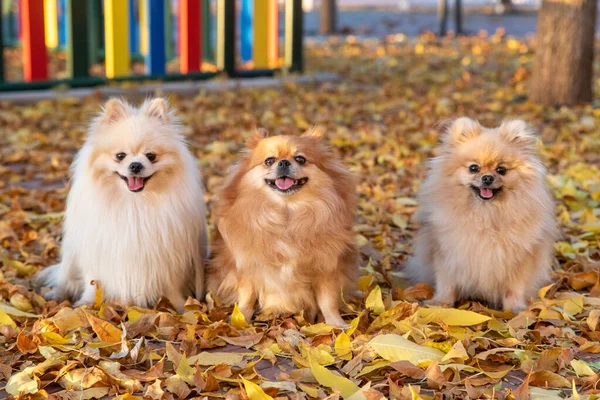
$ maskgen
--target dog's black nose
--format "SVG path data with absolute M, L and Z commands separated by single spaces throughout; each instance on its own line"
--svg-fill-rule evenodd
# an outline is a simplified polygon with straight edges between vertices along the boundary
M 285 159 L 281 160 L 280 160 L 278 164 L 278 167 L 283 168 L 289 167 L 291 166 L 291 162 Z
M 485 175 L 481 178 L 482 180 L 482 182 L 486 185 L 491 185 L 493 183 L 494 179 L 495 178 L 491 175 Z
M 137 174 L 141 172 L 144 168 L 143 164 L 139 162 L 134 162 L 129 165 L 129 169 L 132 173 Z

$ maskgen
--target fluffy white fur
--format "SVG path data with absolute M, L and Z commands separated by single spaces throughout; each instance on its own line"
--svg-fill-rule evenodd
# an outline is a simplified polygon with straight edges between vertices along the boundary
M 436 293 L 432 303 L 451 304 L 456 300 L 475 297 L 517 312 L 525 309 L 527 298 L 535 295 L 540 286 L 549 280 L 553 251 L 553 243 L 557 235 L 553 199 L 545 183 L 546 171 L 536 154 L 536 137 L 523 121 L 507 121 L 497 128 L 489 129 L 468 118 L 460 118 L 452 123 L 444 134 L 439 156 L 430 161 L 428 176 L 420 191 L 420 209 L 416 217 L 422 225 L 414 243 L 414 256 L 407 265 L 407 271 L 414 281 L 423 281 L 435 286 Z M 499 193 L 489 200 L 480 199 L 475 191 L 481 186 L 481 177 L 486 174 L 495 176 L 494 186 Z M 481 167 L 481 172 L 473 173 L 468 169 L 473 163 Z M 506 174 L 496 173 L 498 166 L 506 167 Z
M 138 109 L 116 99 L 112 99 L 91 126 L 87 140 L 72 164 L 72 186 L 67 199 L 60 263 L 41 271 L 38 282 L 54 288 L 44 297 L 59 300 L 69 297 L 78 305 L 94 303 L 95 287 L 91 281 L 101 282 L 106 300 L 126 305 L 151 306 L 162 296 L 166 296 L 177 309 L 182 310 L 187 297 L 193 294 L 202 299 L 204 291 L 204 259 L 208 258 L 208 249 L 203 192 L 199 168 L 180 133 L 179 124 L 165 100 L 157 99 L 147 101 Z M 126 178 L 130 173 L 128 167 L 134 161 L 144 165 L 143 176 L 151 176 L 140 193 L 130 191 L 127 184 L 117 173 Z M 127 157 L 119 163 L 114 156 L 122 151 Z M 155 153 L 157 158 L 154 163 L 147 158 L 147 153 Z

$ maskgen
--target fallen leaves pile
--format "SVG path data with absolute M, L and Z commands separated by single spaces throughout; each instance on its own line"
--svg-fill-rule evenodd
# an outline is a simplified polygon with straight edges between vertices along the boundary
M 202 303 L 189 298 L 184 313 L 177 315 L 165 300 L 152 309 L 122 308 L 103 302 L 101 289 L 94 306 L 74 309 L 67 303 L 47 302 L 30 288 L 30 278 L 42 267 L 58 261 L 61 223 L 67 192 L 67 169 L 82 140 L 88 120 L 98 110 L 100 99 L 47 101 L 29 105 L 0 105 L 0 384 L 6 397 L 84 399 L 118 395 L 122 398 L 170 399 L 186 397 L 244 399 L 296 398 L 392 399 L 449 398 L 549 398 L 595 399 L 600 391 L 600 169 L 600 110 L 591 106 L 542 108 L 527 99 L 534 44 L 498 35 L 439 40 L 426 35 L 412 40 L 400 35 L 381 40 L 336 39 L 308 46 L 307 62 L 310 71 L 333 71 L 342 75 L 344 81 L 313 86 L 288 85 L 283 90 L 249 90 L 221 93 L 202 93 L 194 98 L 170 98 L 185 122 L 185 132 L 204 172 L 209 210 L 227 167 L 235 160 L 245 138 L 259 125 L 276 134 L 296 134 L 316 123 L 326 128 L 328 140 L 359 177 L 359 214 L 355 228 L 363 263 L 359 289 L 365 293 L 364 301 L 345 305 L 344 318 L 353 326 L 345 331 L 320 323 L 310 325 L 299 315 L 277 320 L 255 320 L 250 326 L 236 309 L 222 307 L 216 298 Z M 485 125 L 496 125 L 505 117 L 523 118 L 539 130 L 545 144 L 542 155 L 550 171 L 549 182 L 557 198 L 556 214 L 563 234 L 556 246 L 555 283 L 542 289 L 527 311 L 517 315 L 491 310 L 476 302 L 465 302 L 455 309 L 425 307 L 420 302 L 433 296 L 429 285 L 408 286 L 402 272 L 416 227 L 410 219 L 417 207 L 416 192 L 425 172 L 424 161 L 434 154 L 436 120 L 460 115 L 475 117 Z

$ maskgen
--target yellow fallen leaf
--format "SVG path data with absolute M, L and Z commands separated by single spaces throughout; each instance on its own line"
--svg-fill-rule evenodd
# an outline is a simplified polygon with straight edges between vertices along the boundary
M 357 285 L 358 290 L 364 293 L 366 293 L 368 290 L 370 286 L 373 281 L 373 276 L 372 274 L 368 274 L 359 278 Z
M 453 308 L 430 307 L 428 308 L 420 308 L 418 311 L 418 316 L 422 319 L 428 322 L 433 321 L 440 321 L 449 326 L 468 326 L 477 325 L 491 320 L 491 317 L 490 317 L 467 310 L 461 310 Z
M 318 383 L 340 393 L 340 394 L 345 400 L 357 392 L 361 389 L 350 380 L 341 376 L 335 374 L 311 359 L 309 355 L 309 362 L 312 373 Z
M 44 331 L 46 332 L 41 332 L 42 337 L 44 337 L 46 341 L 49 345 L 63 345 L 70 344 L 70 342 L 62 336 L 59 334 L 54 332 L 48 331 Z
M 189 384 L 193 384 L 194 380 L 194 375 L 196 372 L 196 368 L 190 366 L 187 361 L 185 353 L 181 356 L 181 360 L 178 365 L 175 372 L 183 381 Z
M 42 315 L 35 314 L 18 309 L 17 308 L 7 304 L 3 303 L 0 302 L 0 310 L 4 311 L 6 314 L 18 317 L 36 318 L 40 318 L 41 316 Z
M 329 334 L 335 328 L 333 325 L 329 325 L 324 323 L 319 323 L 311 325 L 300 327 L 300 332 L 305 335 L 309 336 L 324 335 Z
M 381 357 L 389 361 L 393 362 L 406 360 L 415 365 L 430 361 L 439 361 L 446 355 L 440 350 L 433 348 L 419 345 L 401 336 L 394 334 L 386 334 L 377 336 L 368 342 L 371 348 Z
M 15 309 L 22 312 L 27 314 L 31 311 L 33 311 L 33 306 L 29 300 L 23 295 L 19 293 L 15 293 L 10 299 L 10 302 Z
M 38 390 L 38 384 L 37 380 L 25 371 L 21 371 L 11 376 L 8 381 L 5 388 L 6 392 L 11 395 L 16 396 L 24 394 L 35 394 Z
M 576 386 L 574 378 L 572 381 L 572 397 L 571 395 L 572 400 L 580 400 L 581 398 L 578 392 Z
M 366 299 L 365 306 L 367 309 L 373 311 L 374 314 L 379 315 L 385 311 L 385 307 L 383 302 L 381 289 L 378 284 L 369 294 Z
M 100 307 L 103 303 L 103 289 L 101 284 L 99 281 L 95 281 L 96 289 L 95 296 L 95 300 L 93 306 L 94 309 L 99 309 Z
M 231 316 L 231 324 L 234 328 L 239 329 L 247 328 L 249 325 L 246 320 L 243 314 L 239 309 L 237 302 L 234 306 L 234 309 Z
M 560 397 L 561 391 L 557 390 L 550 390 L 537 387 L 529 387 L 530 400 L 563 400 L 563 397 Z
M 452 347 L 448 353 L 442 358 L 442 362 L 451 360 L 456 359 L 462 361 L 463 361 L 469 358 L 469 356 L 461 341 L 457 341 Z
M 14 328 L 18 327 L 17 326 L 15 322 L 13 320 L 4 310 L 0 308 L 0 326 L 8 325 Z
M 595 373 L 590 367 L 588 364 L 583 361 L 575 359 L 573 359 L 570 363 L 571 366 L 574 370 L 578 377 L 587 376 L 593 376 Z
M 121 341 L 121 335 L 124 333 L 110 322 L 98 318 L 85 311 L 84 312 L 92 328 L 97 335 L 100 340 L 105 343 L 117 343 Z
M 580 295 L 567 300 L 562 307 L 569 315 L 574 316 L 578 314 L 583 311 L 584 302 L 583 297 L 585 296 L 581 295 Z
M 308 394 L 309 396 L 313 398 L 319 398 L 318 389 L 312 386 L 306 385 L 308 384 L 298 383 L 298 387 L 304 392 Z
M 273 400 L 273 398 L 265 393 L 261 387 L 252 382 L 242 378 L 242 382 L 247 395 L 250 400 Z
M 344 331 L 337 336 L 334 346 L 335 351 L 338 357 L 343 360 L 352 360 L 352 353 L 350 337 Z
M 351 336 L 357 328 L 359 323 L 360 323 L 360 320 L 364 313 L 364 311 L 363 311 L 355 318 L 350 322 L 351 327 L 346 330 L 345 332 L 346 332 L 348 336 Z
M 547 293 L 552 286 L 554 286 L 554 283 L 551 284 L 541 288 L 538 292 L 538 295 L 540 299 L 544 299 Z
M 215 352 L 202 352 L 198 354 L 189 358 L 188 360 L 188 364 L 193 365 L 196 363 L 203 366 L 213 366 L 219 364 L 224 364 L 232 366 L 238 365 L 242 362 L 243 358 L 246 354 L 244 353 Z M 251 356 L 255 353 L 250 353 Z
M 424 400 L 416 390 L 409 384 L 408 387 L 411 394 L 411 400 Z
M 386 360 L 378 360 L 371 364 L 364 367 L 359 373 L 354 376 L 354 378 L 360 378 L 360 377 L 368 374 L 376 370 L 386 367 L 390 365 L 390 362 Z
M 588 326 L 591 331 L 595 331 L 598 327 L 598 323 L 600 319 L 600 310 L 595 309 L 597 310 L 594 310 L 590 311 L 589 315 L 586 320 L 586 322 Z

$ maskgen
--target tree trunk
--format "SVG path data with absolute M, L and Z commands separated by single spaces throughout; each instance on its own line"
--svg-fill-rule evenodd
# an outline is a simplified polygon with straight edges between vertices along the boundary
M 336 0 L 322 0 L 321 3 L 320 28 L 320 34 L 334 34 L 337 30 L 336 24 L 337 20 L 337 11 Z
M 447 29 L 448 11 L 448 1 L 446 0 L 438 0 L 438 13 L 439 31 L 439 35 L 441 36 L 445 36 L 446 34 Z
M 592 101 L 593 62 L 596 14 L 596 0 L 543 0 L 539 12 L 534 64 L 533 68 L 532 97 L 536 102 L 546 105 L 573 104 Z
M 456 34 L 460 36 L 463 32 L 462 25 L 462 0 L 455 0 L 455 22 Z

